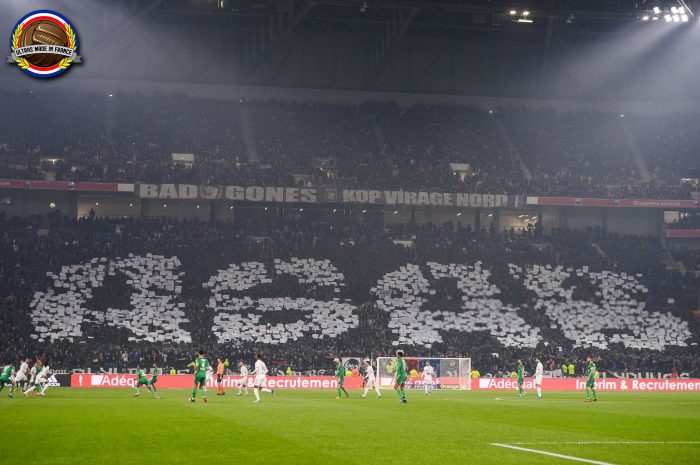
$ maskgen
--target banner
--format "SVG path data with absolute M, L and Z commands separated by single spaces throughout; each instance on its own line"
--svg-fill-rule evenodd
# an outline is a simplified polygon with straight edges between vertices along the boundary
M 0 189 L 18 189 L 41 190 L 51 190 L 64 191 L 68 190 L 83 191 L 116 192 L 134 192 L 134 184 L 87 182 L 50 181 L 42 181 L 14 180 L 0 179 Z
M 224 199 L 234 201 L 299 203 L 336 203 L 390 205 L 442 206 L 483 208 L 517 207 L 521 205 L 521 197 L 502 194 L 479 194 L 392 190 L 375 190 L 332 188 L 304 188 L 249 186 L 201 186 L 185 184 L 138 184 L 138 193 L 141 198 L 166 199 Z
M 27 182 L 28 181 L 20 180 L 12 180 L 0 179 L 0 188 L 9 189 L 22 189 L 26 188 Z
M 649 379 L 599 378 L 596 382 L 596 389 L 604 391 L 661 391 L 684 392 L 700 392 L 700 379 Z M 546 391 L 572 391 L 585 390 L 586 378 L 543 378 L 542 383 L 542 389 Z M 517 380 L 512 378 L 480 378 L 472 383 L 472 390 L 517 390 Z M 526 377 L 523 387 L 527 390 L 535 390 L 534 379 Z
M 136 384 L 138 377 L 134 374 L 97 374 L 83 373 L 83 374 L 71 374 L 70 385 L 75 388 L 133 388 Z M 298 390 L 321 389 L 335 390 L 338 386 L 337 378 L 328 376 L 305 377 L 297 376 L 278 376 L 276 377 L 267 377 L 266 387 L 273 389 L 294 389 Z M 194 375 L 160 375 L 156 384 L 157 388 L 174 388 L 185 389 L 193 387 Z M 237 382 L 241 377 L 225 375 L 222 381 L 223 387 L 227 389 L 237 388 Z M 363 381 L 362 377 L 347 377 L 344 385 L 349 389 L 358 389 Z M 205 385 L 211 389 L 216 388 L 216 380 L 214 376 Z M 249 388 L 253 387 L 254 376 L 249 376 L 247 383 Z
M 526 199 L 526 205 L 553 206 L 570 206 L 593 207 L 604 207 L 608 208 L 613 207 L 638 208 L 685 208 L 689 209 L 696 208 L 700 208 L 700 202 L 697 200 L 681 199 L 677 200 L 671 199 L 615 199 L 560 197 L 542 197 L 528 196 Z
M 700 229 L 667 229 L 666 234 L 666 238 L 691 238 L 695 239 L 700 238 Z

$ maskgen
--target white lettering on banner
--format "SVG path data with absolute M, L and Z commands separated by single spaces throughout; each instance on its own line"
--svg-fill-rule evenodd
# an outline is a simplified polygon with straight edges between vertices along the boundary
M 285 194 L 285 200 L 288 202 L 298 202 L 299 200 L 299 189 L 295 188 L 287 188 Z
M 191 185 L 179 185 L 178 193 L 180 199 L 194 199 L 198 198 L 198 191 L 197 186 Z
M 179 199 L 214 199 L 223 198 L 234 201 L 306 203 L 317 203 L 319 194 L 316 188 L 293 188 L 254 186 L 201 186 L 186 184 L 139 184 L 138 192 L 141 198 Z M 387 190 L 342 189 L 341 199 L 342 203 L 351 203 L 389 205 L 419 205 L 468 207 L 472 208 L 508 206 L 510 196 L 504 195 L 430 192 L 422 191 L 411 192 Z M 336 202 L 336 189 L 330 189 L 324 197 L 330 202 Z M 513 207 L 519 204 L 517 197 L 513 197 Z
M 403 192 L 401 191 L 384 191 L 384 195 L 386 200 L 386 204 L 391 205 L 393 205 L 399 203 L 403 203 Z M 399 200 L 399 196 L 401 196 L 401 200 Z
M 154 184 L 139 184 L 139 196 L 142 198 L 158 198 L 159 186 Z
M 659 381 L 650 381 L 632 380 L 632 384 L 633 390 L 652 390 L 650 391 L 665 390 L 675 391 L 684 390 L 700 390 L 700 382 L 676 382 L 667 380 Z
M 178 197 L 178 193 L 176 188 L 174 184 L 165 184 L 161 186 L 159 198 L 173 199 L 177 199 Z
M 456 206 L 460 207 L 464 207 L 468 206 L 469 200 L 469 194 L 457 193 L 459 194 L 456 194 L 457 199 L 456 200 Z
M 301 197 L 300 196 L 300 201 L 306 203 L 316 203 L 317 201 L 317 194 L 315 189 L 301 189 L 300 193 Z
M 254 186 L 256 187 L 248 187 L 245 192 L 245 196 L 246 200 L 257 201 L 261 201 L 265 200 L 265 190 L 261 187 Z
M 273 202 L 284 202 L 284 188 L 270 187 L 266 187 L 266 197 L 268 201 Z
M 631 380 L 612 378 L 602 378 L 595 381 L 595 389 L 603 391 L 643 391 L 696 392 L 700 391 L 700 380 L 696 379 L 684 380 L 678 380 L 659 379 L 649 380 L 635 379 Z M 582 378 L 543 378 L 543 388 L 548 391 L 569 391 L 586 389 L 586 380 Z M 478 384 L 474 382 L 471 388 L 482 390 L 515 390 L 517 386 L 517 380 L 510 378 L 480 378 Z M 534 387 L 532 378 L 526 378 L 523 386 L 527 389 Z

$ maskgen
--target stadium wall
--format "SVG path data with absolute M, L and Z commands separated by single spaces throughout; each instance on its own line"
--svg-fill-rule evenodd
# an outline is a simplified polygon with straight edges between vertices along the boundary
M 700 392 L 700 379 L 621 379 L 601 378 L 596 383 L 596 389 L 603 391 L 638 392 L 668 391 L 673 392 Z M 136 384 L 137 376 L 128 374 L 71 374 L 70 379 L 70 386 L 76 388 L 133 388 Z M 337 388 L 337 378 L 329 376 L 279 376 L 267 378 L 267 386 L 273 389 L 292 389 L 297 390 L 320 389 L 332 390 Z M 476 378 L 471 380 L 471 390 L 502 391 L 516 391 L 518 380 L 509 378 Z M 542 388 L 546 391 L 584 391 L 586 379 L 582 378 L 544 378 Z M 192 388 L 194 375 L 162 375 L 158 378 L 157 387 L 183 389 Z M 360 389 L 362 385 L 362 377 L 347 377 L 344 385 L 349 389 Z M 235 388 L 240 376 L 224 376 L 222 384 L 227 389 Z M 533 379 L 529 378 L 524 381 L 524 388 L 531 391 L 535 388 Z M 206 385 L 211 389 L 217 387 L 213 377 Z M 252 388 L 253 378 L 249 376 L 248 387 Z M 65 386 L 66 381 L 63 377 L 61 385 Z M 415 389 L 420 389 L 423 385 L 416 385 Z
M 408 106 L 419 104 L 438 104 L 458 106 L 468 106 L 497 111 L 499 107 L 511 105 L 533 109 L 551 109 L 561 111 L 590 111 L 607 113 L 650 116 L 655 115 L 669 115 L 683 113 L 700 113 L 700 102 L 692 100 L 644 101 L 617 101 L 613 100 L 599 101 L 511 98 L 440 94 L 396 92 L 376 92 L 330 89 L 246 86 L 143 81 L 90 79 L 72 78 L 42 82 L 42 88 L 56 92 L 61 90 L 78 91 L 91 91 L 104 94 L 133 93 L 151 94 L 160 93 L 176 93 L 196 97 L 223 100 L 245 100 L 262 101 L 274 99 L 288 101 L 358 105 L 364 102 L 393 102 L 399 105 Z M 7 83 L 9 88 L 30 90 L 36 88 L 33 80 L 17 79 Z
M 262 221 L 280 217 L 324 221 L 335 224 L 348 223 L 400 224 L 412 221 L 418 224 L 443 224 L 449 222 L 465 226 L 489 228 L 492 224 L 499 231 L 524 228 L 536 218 L 540 218 L 546 233 L 555 228 L 581 229 L 598 228 L 621 234 L 649 235 L 660 238 L 666 236 L 663 206 L 627 207 L 612 206 L 606 207 L 538 205 L 521 201 L 512 206 L 475 208 L 470 207 L 415 205 L 395 205 L 340 203 L 285 203 L 238 201 L 228 200 L 140 198 L 134 191 L 134 185 L 104 184 L 113 191 L 101 190 L 104 186 L 66 186 L 50 189 L 51 182 L 44 189 L 39 182 L 33 182 L 27 189 L 24 181 L 16 181 L 19 187 L 0 189 L 0 211 L 12 216 L 43 215 L 54 212 L 74 218 L 87 217 L 92 210 L 97 217 L 116 218 L 170 218 L 207 220 L 211 218 L 226 222 L 242 218 Z M 697 237 L 683 238 L 686 243 L 697 241 Z M 682 210 L 686 207 L 667 207 L 671 211 Z M 332 213 L 336 207 L 341 214 Z M 302 206 L 305 213 L 299 213 Z

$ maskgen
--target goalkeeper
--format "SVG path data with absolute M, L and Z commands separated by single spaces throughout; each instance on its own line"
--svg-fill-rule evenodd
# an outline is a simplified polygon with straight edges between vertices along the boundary
M 586 373 L 588 377 L 585 385 L 586 395 L 586 402 L 597 401 L 597 397 L 595 387 L 595 382 L 599 375 L 595 364 L 591 356 L 588 356 L 587 359 L 588 364 Z
M 407 372 L 406 363 L 404 359 L 404 353 L 401 349 L 396 352 L 397 361 L 396 359 L 396 374 L 394 388 L 397 393 L 400 397 L 400 403 L 406 403 L 405 386 L 406 381 L 407 377 Z
M 344 384 L 345 372 L 345 368 L 342 363 L 341 359 L 336 357 L 334 361 L 336 364 L 336 376 L 338 379 L 338 394 L 337 399 L 341 399 L 341 393 L 344 393 L 346 398 L 349 398 L 349 392 L 345 389 Z

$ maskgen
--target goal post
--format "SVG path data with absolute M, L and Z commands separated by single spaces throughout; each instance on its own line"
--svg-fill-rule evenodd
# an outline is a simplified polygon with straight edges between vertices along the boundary
M 423 389 L 425 385 L 422 374 L 426 362 L 430 362 L 435 372 L 432 382 L 433 389 L 457 390 L 471 390 L 471 358 L 465 358 L 407 357 L 403 357 L 407 365 L 408 377 L 406 383 L 406 389 Z M 393 387 L 394 381 L 396 357 L 377 357 L 376 361 L 377 367 L 377 380 L 380 388 L 386 388 Z

